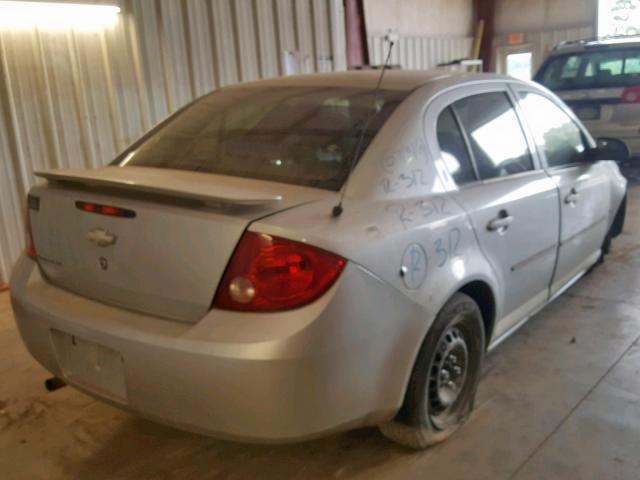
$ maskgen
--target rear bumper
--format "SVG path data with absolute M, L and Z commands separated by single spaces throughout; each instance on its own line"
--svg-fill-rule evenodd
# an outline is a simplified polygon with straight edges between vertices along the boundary
M 425 312 L 400 293 L 381 282 L 356 265 L 348 264 L 340 280 L 326 296 L 304 309 L 277 315 L 252 315 L 213 311 L 195 325 L 159 319 L 109 306 L 69 293 L 46 282 L 34 262 L 23 256 L 14 270 L 11 295 L 18 328 L 29 351 L 45 368 L 81 390 L 122 408 L 180 428 L 225 438 L 257 442 L 285 442 L 311 438 L 335 431 L 366 425 L 373 425 L 391 418 L 401 405 L 410 369 L 426 329 Z M 126 399 L 118 402 L 96 390 L 65 377 L 52 331 L 58 331 L 118 352 L 123 358 Z

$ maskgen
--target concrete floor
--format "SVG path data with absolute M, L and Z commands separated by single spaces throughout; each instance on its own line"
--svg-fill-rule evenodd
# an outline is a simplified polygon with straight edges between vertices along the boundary
M 422 452 L 407 451 L 385 440 L 374 428 L 363 429 L 308 443 L 289 446 L 249 446 L 220 441 L 164 427 L 118 411 L 69 388 L 47 393 L 42 385 L 47 373 L 31 359 L 17 337 L 7 294 L 0 294 L 0 466 L 0 477 L 8 479 L 107 478 L 164 478 L 233 479 L 256 478 L 293 479 L 335 478 L 546 479 L 640 479 L 640 271 L 640 187 L 631 189 L 626 231 L 616 242 L 606 262 L 537 316 L 487 358 L 476 408 L 469 422 L 446 443 Z

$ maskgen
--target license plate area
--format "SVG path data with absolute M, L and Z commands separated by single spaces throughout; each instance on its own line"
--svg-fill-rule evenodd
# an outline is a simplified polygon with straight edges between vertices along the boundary
M 600 106 L 585 106 L 581 107 L 575 107 L 574 110 L 576 116 L 582 120 L 596 120 L 600 118 L 601 114 L 601 110 Z
M 127 395 L 124 368 L 124 359 L 120 353 L 108 347 L 56 330 L 51 330 L 51 336 L 60 368 L 66 380 L 97 394 L 123 404 L 127 402 Z

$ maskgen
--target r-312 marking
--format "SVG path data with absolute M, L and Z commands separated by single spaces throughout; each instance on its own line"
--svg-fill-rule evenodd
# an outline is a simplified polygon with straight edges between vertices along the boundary
M 382 187 L 385 194 L 393 193 L 400 188 L 409 189 L 418 185 L 427 185 L 427 183 L 423 169 L 419 168 L 411 170 L 409 173 L 403 172 L 396 177 L 391 178 L 387 177 L 383 178 L 381 182 Z
M 426 219 L 435 214 L 440 215 L 447 215 L 450 213 L 446 211 L 446 199 L 441 197 L 437 197 L 430 200 L 421 200 L 402 203 L 392 203 L 386 205 L 385 210 L 389 211 L 395 214 L 402 224 L 405 230 L 413 223 L 416 218 Z

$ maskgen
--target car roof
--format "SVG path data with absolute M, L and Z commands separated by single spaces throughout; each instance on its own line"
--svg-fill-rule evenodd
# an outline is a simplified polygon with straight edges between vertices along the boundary
M 562 42 L 555 46 L 550 55 L 557 55 L 561 54 L 582 52 L 594 49 L 621 48 L 636 48 L 640 47 L 640 36 L 616 36 L 612 37 L 602 37 L 598 38 L 574 40 Z
M 381 70 L 376 68 L 369 70 L 353 70 L 337 72 L 290 76 L 279 77 L 236 84 L 227 88 L 298 86 L 326 86 L 330 87 L 375 88 L 380 78 Z M 486 73 L 481 74 L 462 72 L 452 72 L 445 70 L 400 70 L 390 69 L 385 72 L 381 88 L 387 90 L 412 91 L 426 84 L 436 84 L 440 83 L 447 86 L 485 80 L 495 80 L 514 81 L 514 78 L 508 76 Z

